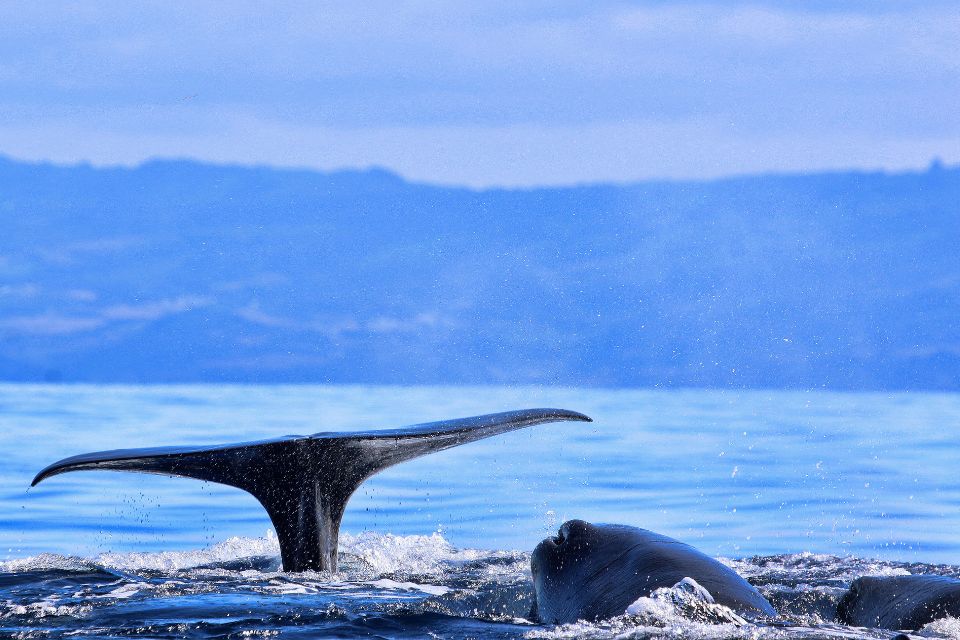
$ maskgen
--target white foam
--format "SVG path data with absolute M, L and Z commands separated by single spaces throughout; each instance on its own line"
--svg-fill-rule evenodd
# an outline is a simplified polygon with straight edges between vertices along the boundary
M 285 581 L 271 580 L 269 584 L 265 590 L 274 593 L 282 595 L 301 595 L 317 593 L 318 589 L 311 585 L 297 582 L 289 582 Z
M 68 571 L 89 571 L 98 569 L 96 564 L 90 561 L 79 557 L 48 553 L 44 553 L 34 556 L 0 562 L 0 572 L 9 573 L 17 573 L 33 571 L 63 570 Z
M 686 577 L 670 588 L 655 589 L 649 596 L 639 598 L 626 609 L 625 614 L 650 618 L 656 623 L 675 623 L 680 620 L 690 620 L 713 624 L 724 624 L 747 625 L 746 621 L 726 606 L 717 604 L 709 591 L 690 577 Z
M 279 544 L 271 529 L 264 537 L 256 538 L 233 537 L 204 549 L 185 551 L 113 553 L 104 553 L 93 559 L 96 564 L 108 568 L 126 571 L 151 570 L 166 571 L 187 569 L 207 565 L 211 565 L 248 558 L 261 557 L 275 557 L 279 555 Z
M 420 584 L 412 582 L 399 582 L 389 579 L 380 579 L 380 580 L 366 582 L 366 584 L 383 589 L 408 591 L 412 590 L 419 591 L 432 595 L 443 595 L 453 590 L 444 586 L 425 584 Z
M 279 558 L 279 543 L 271 529 L 262 538 L 233 537 L 203 549 L 153 552 L 105 552 L 90 559 L 46 553 L 31 557 L 0 562 L 0 571 L 11 573 L 40 570 L 56 570 L 79 571 L 105 569 L 127 572 L 148 571 L 177 571 L 253 558 Z M 339 552 L 351 555 L 363 561 L 374 575 L 392 574 L 405 575 L 444 575 L 454 565 L 490 558 L 511 558 L 518 554 L 510 552 L 455 548 L 439 533 L 403 536 L 366 532 L 353 535 L 342 531 L 340 537 Z M 491 574 L 514 572 L 526 563 L 519 561 L 506 567 L 494 566 L 487 568 Z M 327 573 L 316 573 L 316 577 L 329 580 L 331 576 Z M 248 575 L 264 575 L 255 571 Z
M 921 630 L 918 635 L 930 637 L 945 637 L 960 640 L 960 619 L 952 617 L 946 617 L 934 621 L 924 626 Z
M 0 618 L 22 617 L 39 618 L 68 616 L 77 618 L 85 616 L 92 610 L 92 606 L 86 604 L 80 605 L 59 605 L 57 596 L 50 596 L 37 602 L 31 603 L 15 603 L 7 600 L 0 611 Z
M 639 623 L 633 618 L 626 616 L 607 621 L 595 623 L 580 621 L 555 627 L 539 627 L 526 632 L 524 637 L 533 640 L 561 640 L 576 639 L 599 640 L 620 640 L 630 638 L 675 638 L 679 640 L 716 640 L 754 638 L 763 637 L 764 632 L 771 632 L 772 637 L 782 637 L 780 631 L 751 626 L 746 628 L 736 625 L 711 625 L 682 620 L 666 625 L 650 625 Z
M 820 576 L 828 575 L 832 579 L 842 579 L 850 581 L 857 577 L 865 575 L 887 576 L 906 575 L 910 573 L 906 568 L 884 561 L 806 552 L 761 558 L 736 560 L 725 558 L 717 558 L 745 578 L 764 577 L 774 574 L 787 574 L 806 573 L 811 571 Z
M 490 557 L 496 552 L 456 548 L 436 532 L 428 536 L 420 535 L 400 536 L 370 532 L 365 532 L 355 535 L 341 533 L 339 548 L 340 552 L 348 553 L 360 558 L 369 565 L 376 574 L 433 575 L 444 574 L 444 564 L 468 562 Z
M 709 638 L 750 637 L 755 636 L 760 628 L 753 626 L 727 607 L 717 604 L 709 591 L 688 576 L 670 588 L 655 589 L 649 596 L 641 597 L 628 606 L 623 616 L 596 623 L 581 621 L 548 629 L 538 629 L 528 632 L 525 637 L 556 640 L 570 638 L 672 637 L 681 638 Z
M 140 592 L 145 585 L 138 583 L 127 583 L 103 595 L 95 596 L 90 596 L 96 598 L 102 598 L 125 599 L 130 597 Z

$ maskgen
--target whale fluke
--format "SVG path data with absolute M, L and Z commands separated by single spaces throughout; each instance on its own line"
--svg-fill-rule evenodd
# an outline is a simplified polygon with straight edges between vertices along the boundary
M 542 423 L 558 421 L 592 421 L 589 417 L 576 412 L 558 409 L 528 409 L 410 426 L 396 429 L 352 432 L 322 432 L 307 436 L 289 436 L 261 441 L 211 446 L 139 448 L 89 453 L 63 459 L 43 469 L 33 480 L 31 487 L 51 476 L 77 470 L 109 470 L 142 472 L 187 477 L 229 485 L 247 491 L 255 497 L 267 511 L 278 536 L 284 571 L 336 570 L 339 525 L 348 499 L 363 481 L 387 467 L 430 453 L 510 431 Z

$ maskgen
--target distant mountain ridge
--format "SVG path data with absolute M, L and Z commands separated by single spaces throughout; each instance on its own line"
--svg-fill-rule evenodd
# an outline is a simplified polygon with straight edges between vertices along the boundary
M 933 165 L 925 172 L 892 174 L 855 172 L 515 190 L 473 190 L 410 183 L 384 170 L 320 172 L 207 165 L 188 161 L 154 161 L 132 169 L 51 166 L 0 159 L 0 381 L 164 382 L 523 383 L 576 385 L 960 390 L 960 169 Z

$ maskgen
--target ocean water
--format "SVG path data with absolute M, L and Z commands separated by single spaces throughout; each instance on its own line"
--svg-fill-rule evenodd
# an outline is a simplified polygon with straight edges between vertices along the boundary
M 956 473 L 960 396 L 952 394 L 617 390 L 525 387 L 246 386 L 0 386 L 0 636 L 29 637 L 357 637 L 705 637 L 887 638 L 891 632 L 845 628 L 830 621 L 837 600 L 855 576 L 927 572 L 960 575 L 960 478 Z M 184 479 L 112 472 L 83 472 L 56 476 L 28 490 L 35 472 L 59 458 L 88 451 L 169 444 L 217 444 L 299 433 L 380 428 L 543 405 L 575 410 L 592 416 L 595 422 L 545 424 L 441 452 L 388 469 L 362 485 L 350 502 L 342 525 L 339 573 L 284 573 L 268 517 L 253 498 L 235 489 Z M 558 627 L 534 625 L 525 619 L 531 603 L 529 555 L 534 546 L 570 518 L 635 525 L 673 536 L 729 563 L 759 587 L 781 613 L 780 619 L 741 627 L 689 621 L 665 604 L 649 615 Z M 960 623 L 946 619 L 924 628 L 924 635 L 960 638 Z

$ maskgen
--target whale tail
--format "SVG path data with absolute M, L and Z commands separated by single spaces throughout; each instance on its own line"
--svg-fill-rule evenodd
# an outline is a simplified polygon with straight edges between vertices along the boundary
M 277 533 L 284 571 L 336 570 L 339 526 L 348 499 L 364 480 L 387 467 L 430 453 L 510 431 L 546 422 L 592 420 L 583 414 L 559 409 L 530 409 L 416 425 L 390 430 L 351 432 L 322 432 L 307 436 L 288 436 L 269 440 L 204 447 L 165 447 L 116 450 L 84 454 L 63 459 L 46 467 L 33 480 L 31 487 L 51 476 L 77 470 L 109 470 L 142 472 L 187 477 L 229 485 L 246 491 L 253 495 L 267 511 Z

